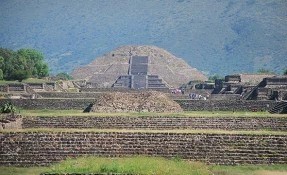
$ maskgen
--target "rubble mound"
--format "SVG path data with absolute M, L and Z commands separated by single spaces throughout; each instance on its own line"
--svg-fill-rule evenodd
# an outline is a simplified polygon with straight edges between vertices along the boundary
M 148 91 L 146 92 L 133 93 L 123 92 L 111 92 L 103 94 L 93 105 L 87 108 L 91 108 L 87 111 L 87 109 L 84 111 L 89 112 L 144 112 L 181 112 L 183 111 L 179 104 L 172 100 L 163 93 L 162 92 Z

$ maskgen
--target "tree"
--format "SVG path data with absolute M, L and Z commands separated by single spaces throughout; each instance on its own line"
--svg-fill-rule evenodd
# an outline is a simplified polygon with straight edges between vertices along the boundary
M 287 68 L 283 73 L 283 75 L 287 75 Z
M 0 71 L 0 80 L 3 80 L 4 76 L 3 78 L 3 72 L 1 68 Z
M 261 74 L 273 74 L 273 72 L 267 69 L 261 68 L 257 71 L 257 72 Z
M 48 76 L 48 70 L 49 72 L 48 66 L 45 62 L 44 64 L 44 57 L 42 53 L 34 49 L 21 49 L 17 51 L 18 54 L 26 58 L 26 59 L 29 64 L 28 68 L 30 71 L 33 77 L 40 78 L 47 76 Z
M 215 81 L 217 79 L 224 79 L 217 74 L 215 74 L 213 75 L 208 77 L 208 80 Z
M 71 80 L 74 78 L 69 75 L 69 74 L 62 72 L 63 73 L 59 73 L 56 75 L 56 79 L 61 80 Z
M 11 79 L 14 80 L 18 80 L 20 82 L 25 79 L 29 78 L 29 73 L 26 73 L 29 71 L 25 70 L 15 70 L 12 74 Z
M 34 49 L 21 49 L 15 52 L 15 51 L 9 49 L 1 48 L 0 49 L 0 68 L 2 71 L 4 80 L 17 80 L 21 81 L 24 79 L 32 77 L 37 78 L 41 78 L 47 76 L 48 76 L 49 69 L 47 63 L 44 62 L 44 57 L 42 53 Z

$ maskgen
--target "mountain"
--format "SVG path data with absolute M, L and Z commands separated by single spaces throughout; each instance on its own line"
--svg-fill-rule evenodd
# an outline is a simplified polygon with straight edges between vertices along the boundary
M 287 67 L 287 0 L 242 0 L 238 1 L 230 0 L 126 0 L 121 1 L 115 0 L 59 0 L 55 1 L 39 0 L 0 0 L 0 47 L 15 49 L 26 48 L 34 48 L 43 52 L 51 69 L 52 73 L 69 72 L 76 68 L 89 63 L 95 58 L 124 45 L 154 45 L 164 49 L 183 59 L 192 66 L 210 75 L 217 73 L 221 75 L 242 72 L 255 72 L 262 67 L 281 74 Z

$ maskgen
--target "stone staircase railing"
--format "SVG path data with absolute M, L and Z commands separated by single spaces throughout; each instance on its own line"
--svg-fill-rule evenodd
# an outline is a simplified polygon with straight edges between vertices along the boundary
M 266 82 L 264 81 L 262 81 L 250 91 L 243 95 L 243 99 L 247 100 L 251 100 L 253 96 L 254 96 L 257 91 L 258 88 L 261 87 L 265 87 L 266 86 Z

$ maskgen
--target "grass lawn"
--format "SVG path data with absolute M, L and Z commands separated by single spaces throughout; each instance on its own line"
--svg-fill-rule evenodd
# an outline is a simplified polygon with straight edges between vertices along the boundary
M 281 165 L 275 164 L 277 165 L 249 165 L 231 166 L 211 166 L 209 167 L 212 172 L 216 175 L 286 175 L 287 173 L 287 164 L 283 164 Z
M 283 175 L 287 174 L 287 164 L 277 165 L 252 165 L 230 166 L 218 166 L 206 165 L 202 163 L 196 162 L 185 161 L 178 159 L 166 159 L 157 157 L 150 157 L 136 156 L 138 157 L 116 158 L 83 157 L 76 159 L 69 159 L 58 164 L 53 165 L 49 167 L 31 167 L 27 168 L 11 167 L 0 167 L 0 175 L 38 175 L 43 172 L 56 173 L 117 173 L 134 173 L 145 175 L 212 175 L 210 174 L 219 175 Z

